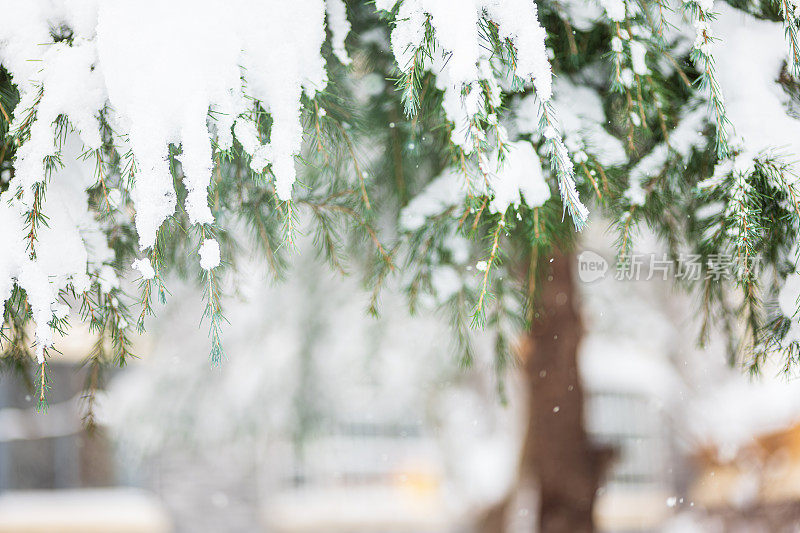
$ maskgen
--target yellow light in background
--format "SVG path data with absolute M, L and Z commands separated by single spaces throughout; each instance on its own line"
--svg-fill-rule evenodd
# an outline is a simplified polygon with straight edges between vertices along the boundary
M 441 476 L 436 473 L 435 469 L 421 465 L 403 468 L 393 474 L 393 484 L 402 491 L 417 499 L 428 500 L 432 499 L 438 495 L 441 482 Z

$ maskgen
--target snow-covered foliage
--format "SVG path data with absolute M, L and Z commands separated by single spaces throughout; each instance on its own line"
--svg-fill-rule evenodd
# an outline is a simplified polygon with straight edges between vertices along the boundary
M 350 62 L 343 45 L 349 29 L 342 0 L 261 1 L 201 1 L 83 2 L 39 0 L 24 2 L 10 0 L 0 6 L 4 14 L 0 23 L 0 63 L 10 74 L 21 96 L 10 129 L 20 146 L 14 164 L 14 175 L 0 203 L 4 225 L 0 301 L 9 298 L 12 280 L 26 291 L 35 315 L 39 352 L 53 340 L 48 326 L 59 292 L 70 282 L 79 294 L 90 288 L 87 273 L 94 274 L 113 258 L 84 198 L 93 171 L 74 172 L 58 169 L 57 158 L 70 168 L 99 156 L 103 143 L 111 142 L 118 157 L 130 159 L 131 173 L 124 195 L 132 199 L 141 250 L 154 247 L 159 226 L 175 212 L 177 199 L 168 154 L 171 145 L 180 148 L 179 160 L 186 189 L 185 210 L 193 224 L 214 224 L 208 194 L 215 159 L 232 148 L 234 136 L 251 157 L 251 169 L 261 174 L 269 165 L 278 198 L 289 201 L 296 177 L 295 160 L 302 142 L 301 99 L 326 88 L 327 74 L 321 48 L 325 40 L 326 7 L 331 24 L 337 58 Z M 49 219 L 47 230 L 26 244 L 27 215 L 40 211 Z M 202 267 L 209 270 L 219 263 L 219 248 L 212 239 L 200 251 Z M 256 103 L 269 112 L 272 123 L 267 143 L 259 135 Z M 146 280 L 155 277 L 145 258 L 135 264 Z M 63 119 L 77 135 L 69 135 L 70 151 L 63 150 Z M 62 202 L 81 216 L 58 213 Z M 98 158 L 98 173 L 105 172 Z
M 130 273 L 142 283 L 139 325 L 168 294 L 162 274 L 171 266 L 201 275 L 215 361 L 221 359 L 221 277 L 251 237 L 278 272 L 294 242 L 300 210 L 309 213 L 320 250 L 335 270 L 346 271 L 343 237 L 358 232 L 380 264 L 374 269 L 375 303 L 384 280 L 401 265 L 412 305 L 427 299 L 461 310 L 453 323 L 506 324 L 516 303 L 533 294 L 514 262 L 527 253 L 543 260 L 554 245 L 567 246 L 576 239 L 564 224 L 584 228 L 590 201 L 617 223 L 623 260 L 627 255 L 638 223 L 651 224 L 669 238 L 672 250 L 732 256 L 738 273 L 733 282 L 746 302 L 750 350 L 758 344 L 780 346 L 790 327 L 788 313 L 761 312 L 789 271 L 800 222 L 800 187 L 793 162 L 798 153 L 796 17 L 784 8 L 689 0 L 682 2 L 479 0 L 378 0 L 374 3 L 337 0 L 140 1 L 2 0 L 0 23 L 0 222 L 0 296 L 11 343 L 31 345 L 23 325 L 32 320 L 40 364 L 56 332 L 66 328 L 69 308 L 115 340 L 114 350 L 123 355 L 129 319 L 121 281 Z M 718 305 L 730 317 L 723 284 L 704 284 L 706 312 Z M 764 276 L 749 267 L 754 259 L 766 263 Z M 464 237 L 486 245 L 479 253 Z
M 575 189 L 573 169 L 549 106 L 553 91 L 552 71 L 545 43 L 547 34 L 539 22 L 536 4 L 525 0 L 404 0 L 398 6 L 391 38 L 391 47 L 397 63 L 404 75 L 401 85 L 407 113 L 412 116 L 418 108 L 418 82 L 423 71 L 430 70 L 435 74 L 436 87 L 442 91 L 442 106 L 448 120 L 452 122 L 451 141 L 465 156 L 476 152 L 478 169 L 487 180 L 498 174 L 489 161 L 499 159 L 497 153 L 486 149 L 487 135 L 493 135 L 498 150 L 502 151 L 507 141 L 506 128 L 497 122 L 497 115 L 503 104 L 501 87 L 512 84 L 531 83 L 535 89 L 541 131 L 550 147 L 555 172 L 564 203 L 578 229 L 584 227 L 588 214 Z M 492 33 L 501 50 L 492 50 Z M 510 55 L 505 65 L 497 53 Z M 395 4 L 386 1 L 377 7 L 390 8 Z
M 70 284 L 79 292 L 87 292 L 92 282 L 90 275 L 101 282 L 108 293 L 119 286 L 116 273 L 108 264 L 114 259 L 114 253 L 109 247 L 102 227 L 87 208 L 86 188 L 90 186 L 91 173 L 81 156 L 80 140 L 70 135 L 64 148 L 64 165 L 54 170 L 50 176 L 52 182 L 47 197 L 39 201 L 37 208 L 47 213 L 48 223 L 38 231 L 35 255 L 30 252 L 24 203 L 17 201 L 8 202 L 9 193 L 3 193 L 0 203 L 1 233 L 0 250 L 0 300 L 4 303 L 10 295 L 15 282 L 24 288 L 36 324 L 37 354 L 41 359 L 44 347 L 52 343 L 54 334 L 49 324 L 54 319 L 63 319 L 69 312 L 69 308 L 59 301 L 59 292 Z
M 523 203 L 530 207 L 540 207 L 550 198 L 550 189 L 544 178 L 540 159 L 531 144 L 525 140 L 508 144 L 505 159 L 496 162 L 497 168 L 493 169 L 486 182 L 468 183 L 458 171 L 448 169 L 428 186 L 425 191 L 416 197 L 402 212 L 401 223 L 404 230 L 413 231 L 421 227 L 427 217 L 439 214 L 446 209 L 461 204 L 470 190 L 493 195 L 488 209 L 496 213 L 505 213 L 510 206 L 518 207 Z M 489 190 L 485 190 L 488 183 Z
M 142 248 L 153 246 L 158 226 L 175 210 L 175 195 L 166 157 L 169 143 L 181 147 L 180 160 L 189 191 L 185 207 L 193 223 L 213 223 L 206 195 L 213 165 L 212 141 L 221 151 L 231 148 L 234 133 L 253 159 L 252 167 L 259 173 L 270 164 L 280 199 L 289 199 L 295 178 L 294 158 L 299 152 L 302 133 L 300 110 L 302 94 L 311 97 L 326 86 L 327 76 L 320 49 L 325 39 L 325 3 L 321 0 L 308 0 L 290 4 L 282 2 L 135 2 L 86 3 L 34 1 L 24 7 L 7 5 L 0 39 L 3 43 L 2 64 L 9 70 L 20 92 L 21 102 L 12 131 L 26 136 L 17 158 L 14 187 L 21 189 L 23 205 L 30 205 L 33 185 L 45 181 L 44 159 L 57 153 L 53 123 L 62 114 L 79 133 L 87 151 L 101 148 L 100 115 L 112 124 L 121 156 L 129 152 L 138 165 L 132 194 L 137 211 L 137 227 Z M 268 109 L 274 124 L 268 144 L 259 140 L 254 121 L 253 99 Z M 331 2 L 339 57 L 348 58 L 341 47 L 348 31 L 340 2 Z M 64 25 L 71 33 L 70 45 L 61 36 L 52 34 Z M 34 113 L 27 125 L 27 110 Z M 209 111 L 214 119 L 209 132 Z

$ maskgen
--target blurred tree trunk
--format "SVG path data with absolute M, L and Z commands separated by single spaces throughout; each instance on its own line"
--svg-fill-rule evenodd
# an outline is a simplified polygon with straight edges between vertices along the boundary
M 522 368 L 528 393 L 528 426 L 521 456 L 517 489 L 527 483 L 533 483 L 537 488 L 539 499 L 538 532 L 543 533 L 589 533 L 594 531 L 593 516 L 595 497 L 603 472 L 611 457 L 610 450 L 594 445 L 589 439 L 584 426 L 584 394 L 578 370 L 578 348 L 583 332 L 581 319 L 576 307 L 577 290 L 573 274 L 574 256 L 557 254 L 551 262 L 551 277 L 542 284 L 537 307 L 538 312 L 521 348 Z M 504 533 L 507 523 L 506 513 L 515 495 L 513 489 L 511 495 L 486 513 L 480 527 L 481 533 Z
M 539 489 L 540 501 L 539 524 L 541 533 L 586 533 L 594 531 L 593 514 L 596 493 L 604 470 L 610 458 L 610 451 L 591 443 L 584 426 L 584 394 L 578 370 L 578 350 L 583 331 L 581 319 L 577 309 L 577 289 L 573 273 L 574 255 L 554 255 L 551 264 L 551 278 L 543 283 L 538 307 L 539 313 L 533 322 L 523 354 L 525 370 L 529 392 L 529 425 L 526 446 L 530 456 L 523 459 L 523 466 L 535 479 Z

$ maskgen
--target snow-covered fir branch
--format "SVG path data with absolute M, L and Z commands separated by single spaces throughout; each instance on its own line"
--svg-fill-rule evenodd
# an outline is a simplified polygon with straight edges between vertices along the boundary
M 98 337 L 112 340 L 111 354 L 98 350 L 93 359 L 123 363 L 127 357 L 132 324 L 142 329 L 166 297 L 171 276 L 200 277 L 214 357 L 222 355 L 223 302 L 242 254 L 263 254 L 274 278 L 280 278 L 302 233 L 313 233 L 320 256 L 337 272 L 370 271 L 371 312 L 378 313 L 381 288 L 392 275 L 402 280 L 412 307 L 431 305 L 451 315 L 460 348 L 468 360 L 471 317 L 488 328 L 513 322 L 502 294 L 513 292 L 535 307 L 535 282 L 550 250 L 570 250 L 589 218 L 615 220 L 623 259 L 635 247 L 635 228 L 646 223 L 669 242 L 670 248 L 721 254 L 733 251 L 743 276 L 733 283 L 752 310 L 773 299 L 795 264 L 800 199 L 795 162 L 799 156 L 796 5 L 790 1 L 769 6 L 688 0 L 684 2 L 477 0 L 297 0 L 202 0 L 73 2 L 65 0 L 2 0 L 0 9 L 0 300 L 3 304 L 2 352 L 20 365 L 32 351 L 43 384 L 53 342 L 72 320 L 88 320 Z M 777 319 L 752 311 L 752 346 L 778 347 L 791 338 L 798 319 L 784 310 L 782 327 L 774 328 Z M 726 284 L 704 284 L 709 313 L 723 308 Z M 756 259 L 767 266 L 768 284 L 747 265 Z

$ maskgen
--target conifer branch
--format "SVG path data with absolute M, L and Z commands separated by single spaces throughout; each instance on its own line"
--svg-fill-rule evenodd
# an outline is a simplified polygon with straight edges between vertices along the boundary
M 473 325 L 478 325 L 482 327 L 485 322 L 485 316 L 484 303 L 489 292 L 489 285 L 490 275 L 492 268 L 499 259 L 498 255 L 500 238 L 501 234 L 505 227 L 505 214 L 501 214 L 496 226 L 492 239 L 492 242 L 488 257 L 482 264 L 483 268 L 483 277 L 478 300 L 473 313 Z
M 717 78 L 715 63 L 712 52 L 715 41 L 710 24 L 714 18 L 714 14 L 706 11 L 697 0 L 684 0 L 684 8 L 689 10 L 695 21 L 695 27 L 697 35 L 690 57 L 700 71 L 700 75 L 697 82 L 700 89 L 706 93 L 714 113 L 716 129 L 716 139 L 717 154 L 719 158 L 724 158 L 731 154 L 731 150 L 728 144 L 730 122 L 728 118 L 721 87 Z

